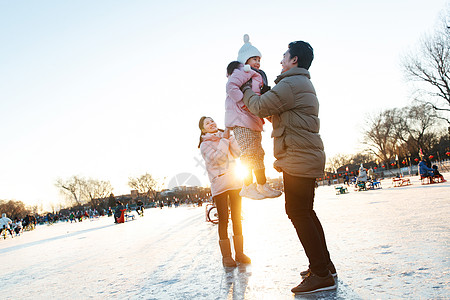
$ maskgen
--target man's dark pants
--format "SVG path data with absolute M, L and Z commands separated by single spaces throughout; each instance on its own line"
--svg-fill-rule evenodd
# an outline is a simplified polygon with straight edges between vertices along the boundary
M 329 253 L 326 244 L 324 232 L 320 222 L 313 209 L 315 186 L 315 178 L 296 177 L 283 172 L 285 199 L 285 206 L 286 212 L 293 225 L 302 244 L 309 261 L 309 267 L 312 272 L 319 276 L 326 276 L 328 273 L 327 264 L 331 262 Z

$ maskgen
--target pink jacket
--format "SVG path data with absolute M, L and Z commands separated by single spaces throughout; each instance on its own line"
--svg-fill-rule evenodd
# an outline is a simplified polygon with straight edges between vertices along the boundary
M 232 74 L 228 77 L 228 81 L 226 85 L 225 116 L 225 126 L 233 128 L 233 127 L 238 126 L 248 128 L 257 131 L 263 131 L 263 120 L 251 113 L 245 106 L 242 100 L 243 98 L 243 94 L 240 89 L 241 86 L 251 78 L 252 80 L 252 89 L 256 94 L 260 95 L 260 89 L 263 84 L 263 80 L 260 74 L 255 71 L 250 69 L 248 65 L 243 68 L 235 69 Z
M 213 134 L 209 133 L 203 135 L 203 141 L 200 146 L 201 153 L 203 157 L 211 184 L 211 193 L 213 197 L 229 190 L 236 190 L 242 188 L 242 181 L 237 178 L 235 172 L 235 159 L 240 156 L 240 149 L 233 135 L 228 139 L 222 138 L 223 132 L 218 132 Z

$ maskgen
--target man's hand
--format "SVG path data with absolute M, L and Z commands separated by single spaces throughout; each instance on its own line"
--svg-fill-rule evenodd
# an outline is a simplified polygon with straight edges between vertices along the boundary
M 244 90 L 251 89 L 252 85 L 252 79 L 250 79 L 240 87 L 240 89 L 243 93 L 244 92 L 246 91 Z

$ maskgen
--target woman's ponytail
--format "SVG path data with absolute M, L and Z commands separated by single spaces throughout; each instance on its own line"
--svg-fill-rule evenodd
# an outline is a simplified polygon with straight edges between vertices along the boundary
M 204 133 L 202 131 L 199 139 L 198 149 L 199 147 L 200 149 L 201 144 L 203 141 L 203 137 Z
M 204 127 L 204 120 L 209 117 L 203 116 L 202 116 L 199 121 L 199 128 L 201 131 L 200 137 L 199 140 L 198 148 L 200 148 L 201 143 L 203 142 L 203 138 L 204 132 L 203 133 Z

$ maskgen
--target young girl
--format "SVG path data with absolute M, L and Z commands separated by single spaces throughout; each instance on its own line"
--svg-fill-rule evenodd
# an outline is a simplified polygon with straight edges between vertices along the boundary
M 219 222 L 218 226 L 219 240 L 219 244 L 223 258 L 222 260 L 224 267 L 236 267 L 236 262 L 245 263 L 251 263 L 251 259 L 243 253 L 243 242 L 241 218 L 241 198 L 239 195 L 241 183 L 235 176 L 235 158 L 239 157 L 240 151 L 235 139 L 230 133 L 229 128 L 224 131 L 218 129 L 216 124 L 212 118 L 203 116 L 199 122 L 199 126 L 201 133 L 199 147 L 203 156 L 208 174 L 211 184 L 211 192 L 218 211 Z M 230 205 L 233 230 L 233 239 L 235 252 L 236 252 L 234 261 L 231 255 L 231 248 L 227 230 L 228 226 L 228 199 Z
M 251 45 L 249 41 L 249 37 L 246 33 L 244 36 L 244 44 L 239 51 L 237 60 L 230 63 L 227 68 L 227 73 L 228 81 L 226 85 L 226 91 L 227 95 L 225 103 L 225 126 L 232 129 L 235 135 L 241 151 L 241 155 L 240 159 L 247 169 L 248 173 L 246 177 L 240 194 L 241 196 L 259 200 L 259 199 L 277 197 L 281 195 L 281 192 L 273 189 L 268 185 L 266 181 L 264 161 L 264 151 L 261 144 L 262 138 L 261 132 L 263 128 L 264 121 L 250 112 L 244 104 L 242 100 L 243 96 L 240 87 L 250 79 L 252 79 L 252 90 L 260 96 L 267 88 L 267 81 L 265 73 L 261 70 L 259 70 L 261 54 L 257 48 Z M 253 172 L 255 175 L 257 184 L 253 183 Z

